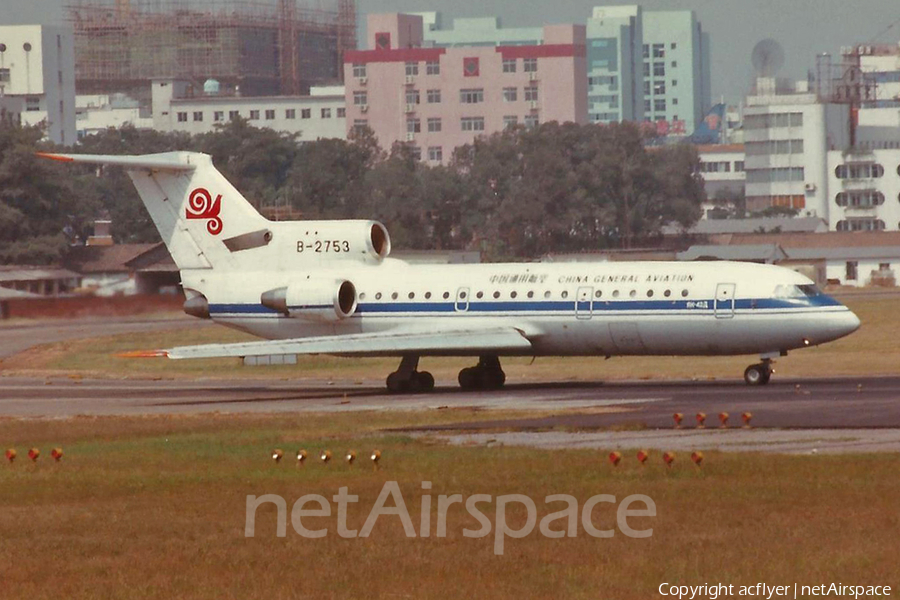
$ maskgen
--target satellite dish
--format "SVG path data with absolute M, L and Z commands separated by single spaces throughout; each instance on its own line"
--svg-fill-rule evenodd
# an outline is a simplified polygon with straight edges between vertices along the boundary
M 758 42 L 754 48 L 752 54 L 752 64 L 758 77 L 773 77 L 784 66 L 785 54 L 783 48 L 776 40 L 768 38 Z

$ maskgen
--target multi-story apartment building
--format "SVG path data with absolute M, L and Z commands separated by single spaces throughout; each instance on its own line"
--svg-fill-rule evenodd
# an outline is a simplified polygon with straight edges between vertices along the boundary
M 711 97 L 710 82 L 710 45 L 709 34 L 704 31 L 694 11 L 647 11 L 643 12 L 642 81 L 643 117 L 659 124 L 659 132 L 671 135 L 688 135 L 692 133 L 710 108 Z
M 368 50 L 348 52 L 344 58 L 348 131 L 357 126 L 370 126 L 383 147 L 389 148 L 395 142 L 410 143 L 418 155 L 431 162 L 439 163 L 447 159 L 454 148 L 473 141 L 477 136 L 489 134 L 517 124 L 530 126 L 549 121 L 582 123 L 587 122 L 585 54 L 585 27 L 572 25 L 553 25 L 542 28 L 542 44 L 520 45 L 488 45 L 437 47 L 425 44 L 423 19 L 421 15 L 383 14 L 368 16 Z
M 67 27 L 38 25 L 21 25 L 17 26 L 0 26 L 0 96 L 17 97 L 24 101 L 24 109 L 21 113 L 21 122 L 25 125 L 42 125 L 45 129 L 47 139 L 60 144 L 72 144 L 76 141 L 75 112 L 74 44 L 71 30 Z
M 639 5 L 623 6 L 595 7 L 586 25 L 587 45 L 588 109 L 590 122 L 603 123 L 626 121 L 641 121 L 645 118 L 643 98 L 641 94 L 641 60 L 643 11 Z

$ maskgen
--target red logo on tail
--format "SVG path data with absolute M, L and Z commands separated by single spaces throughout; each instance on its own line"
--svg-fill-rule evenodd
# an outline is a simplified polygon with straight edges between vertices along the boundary
M 189 199 L 189 203 L 186 209 L 186 219 L 207 219 L 207 229 L 210 234 L 217 235 L 223 230 L 223 220 L 219 217 L 221 206 L 222 195 L 218 195 L 214 202 L 209 191 L 204 188 L 196 188 L 190 194 Z

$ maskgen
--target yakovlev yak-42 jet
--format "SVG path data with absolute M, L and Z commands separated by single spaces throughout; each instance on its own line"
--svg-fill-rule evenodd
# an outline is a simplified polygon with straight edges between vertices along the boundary
M 500 356 L 760 355 L 760 361 L 746 368 L 744 379 L 753 386 L 768 383 L 773 359 L 795 349 L 822 344 L 853 333 L 861 324 L 855 313 L 822 292 L 805 276 L 777 266 L 725 262 L 535 263 L 420 266 L 389 258 L 391 247 L 388 231 L 380 222 L 361 220 L 272 222 L 262 217 L 213 165 L 210 156 L 201 153 L 177 152 L 139 156 L 42 154 L 61 161 L 121 166 L 127 171 L 181 273 L 186 313 L 260 336 L 264 341 L 179 347 L 155 353 L 172 359 L 311 354 L 350 356 L 394 356 L 401 359 L 399 368 L 386 378 L 390 392 L 432 391 L 435 378 L 417 367 L 421 356 L 477 356 L 477 364 L 459 372 L 459 384 L 465 389 L 495 389 L 505 383 Z

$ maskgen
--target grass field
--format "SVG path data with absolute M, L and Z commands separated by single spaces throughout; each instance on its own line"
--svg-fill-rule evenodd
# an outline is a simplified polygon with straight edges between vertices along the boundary
M 702 472 L 680 454 L 670 470 L 655 456 L 641 469 L 630 455 L 614 470 L 601 452 L 586 451 L 541 452 L 516 448 L 450 447 L 383 431 L 392 426 L 480 418 L 479 414 L 456 410 L 450 413 L 213 417 L 83 418 L 61 421 L 0 420 L 0 445 L 18 447 L 20 459 L 0 466 L 0 599 L 24 599 L 427 598 L 582 598 L 645 599 L 655 597 L 659 584 L 731 583 L 737 585 L 837 582 L 900 586 L 897 567 L 900 481 L 899 455 L 790 457 L 708 453 Z M 330 498 L 344 485 L 360 499 L 349 508 L 348 527 L 358 530 L 387 480 L 398 481 L 415 527 L 419 529 L 421 481 L 431 481 L 434 506 L 438 494 L 528 494 L 537 504 L 538 520 L 562 507 L 543 503 L 548 494 L 572 494 L 581 503 L 594 494 L 647 494 L 656 504 L 658 516 L 629 519 L 634 529 L 654 528 L 650 539 L 631 539 L 618 531 L 609 539 L 590 538 L 579 524 L 577 538 L 548 539 L 535 532 L 523 539 L 506 539 L 504 555 L 493 554 L 493 535 L 477 539 L 462 537 L 463 528 L 478 529 L 478 522 L 457 505 L 448 512 L 447 538 L 432 537 L 407 539 L 397 517 L 381 517 L 369 538 L 343 539 L 336 534 L 336 517 L 304 518 L 304 526 L 329 530 L 325 538 L 309 540 L 295 533 L 288 520 L 287 537 L 276 538 L 274 506 L 259 508 L 255 538 L 244 537 L 246 495 L 279 494 L 290 505 L 303 494 L 317 493 Z M 376 472 L 366 462 L 349 467 L 337 458 L 351 448 L 365 454 L 376 447 L 383 452 L 382 469 Z M 328 467 L 313 461 L 298 469 L 291 455 L 301 446 L 313 452 L 331 448 L 336 458 Z M 614 508 L 602 504 L 593 514 L 597 528 L 614 527 Z M 524 511 L 513 505 L 507 514 L 511 528 L 524 522 Z M 41 447 L 44 456 L 34 465 L 23 455 L 32 444 Z M 61 444 L 67 456 L 57 465 L 48 455 L 52 446 Z M 285 449 L 285 460 L 276 465 L 268 456 L 274 447 Z M 493 523 L 494 504 L 481 506 Z
M 398 365 L 395 359 L 348 359 L 328 357 L 300 357 L 298 366 L 242 368 L 238 359 L 175 361 L 164 359 L 128 359 L 115 356 L 120 352 L 207 343 L 244 341 L 255 338 L 221 327 L 212 327 L 201 330 L 181 330 L 60 343 L 36 348 L 0 362 L 0 373 L 38 375 L 57 373 L 104 377 L 213 377 L 217 379 L 233 377 L 296 378 L 338 378 L 380 383 Z M 859 316 L 863 324 L 859 332 L 836 342 L 795 352 L 776 363 L 777 376 L 802 377 L 895 374 L 900 370 L 900 319 L 895 318 L 900 295 L 854 295 L 841 298 Z M 505 359 L 503 363 L 509 382 L 641 379 L 740 379 L 745 367 L 755 361 L 755 357 L 706 358 L 702 357 L 623 357 L 606 361 L 601 358 L 565 358 Z M 453 383 L 460 369 L 471 364 L 472 360 L 424 358 L 420 367 L 434 373 L 439 382 Z

